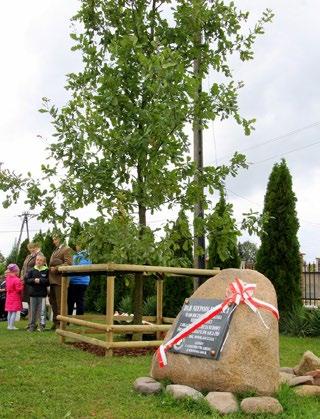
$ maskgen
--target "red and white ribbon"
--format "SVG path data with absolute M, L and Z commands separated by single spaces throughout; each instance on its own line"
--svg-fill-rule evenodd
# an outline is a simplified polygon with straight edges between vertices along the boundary
M 167 365 L 167 361 L 166 352 L 176 344 L 185 338 L 211 319 L 213 318 L 222 312 L 224 312 L 227 307 L 233 304 L 237 306 L 241 303 L 247 304 L 252 311 L 260 315 L 260 317 L 266 327 L 267 327 L 262 318 L 259 312 L 259 308 L 263 308 L 271 312 L 279 320 L 279 311 L 271 304 L 255 298 L 253 296 L 253 292 L 256 287 L 256 284 L 247 284 L 237 278 L 232 282 L 227 290 L 226 299 L 221 303 L 217 305 L 203 315 L 199 317 L 167 342 L 161 345 L 158 349 L 156 353 L 159 365 L 161 368 Z

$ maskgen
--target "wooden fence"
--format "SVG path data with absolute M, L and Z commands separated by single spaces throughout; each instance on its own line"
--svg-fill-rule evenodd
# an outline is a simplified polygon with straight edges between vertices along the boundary
M 69 266 L 61 266 L 57 269 L 62 273 L 61 300 L 61 313 L 57 318 L 60 322 L 60 328 L 55 331 L 60 337 L 60 342 L 64 343 L 66 338 L 69 338 L 106 348 L 106 356 L 112 356 L 113 348 L 135 348 L 159 346 L 162 341 L 160 338 L 162 333 L 168 331 L 171 325 L 166 323 L 172 323 L 173 319 L 163 317 L 163 279 L 156 279 L 157 308 L 155 317 L 148 317 L 149 322 L 155 322 L 155 324 L 145 324 L 137 325 L 131 324 L 123 325 L 114 323 L 120 316 L 114 316 L 114 302 L 115 276 L 117 272 L 125 273 L 144 274 L 161 274 L 161 278 L 165 275 L 173 275 L 199 277 L 210 277 L 216 275 L 220 269 L 199 269 L 153 266 L 118 264 L 113 264 L 100 264 Z M 80 274 L 78 273 L 92 275 L 105 274 L 107 283 L 106 290 L 106 309 L 105 324 L 95 322 L 81 319 L 67 315 L 68 274 Z M 114 334 L 139 333 L 149 333 L 156 332 L 156 340 L 146 341 L 142 340 L 128 341 L 114 341 Z M 81 334 L 72 332 L 66 329 L 68 324 L 83 326 L 105 333 L 105 341 Z

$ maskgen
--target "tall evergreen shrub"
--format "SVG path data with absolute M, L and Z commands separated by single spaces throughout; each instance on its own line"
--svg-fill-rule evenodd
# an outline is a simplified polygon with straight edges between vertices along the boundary
M 171 262 L 169 262 L 171 266 L 186 267 L 193 267 L 193 241 L 189 226 L 188 219 L 184 211 L 180 211 L 177 219 L 170 230 L 167 233 L 166 239 L 168 242 L 168 250 L 171 254 Z M 171 317 L 175 317 L 180 310 L 186 297 L 189 297 L 193 290 L 193 282 L 191 278 L 187 277 L 167 277 L 164 281 L 164 305 L 163 310 L 165 315 Z
M 211 269 L 215 267 L 220 267 L 221 269 L 232 268 L 239 268 L 240 264 L 240 258 L 237 243 L 237 238 L 240 233 L 237 229 L 235 221 L 233 217 L 233 208 L 232 204 L 226 202 L 224 193 L 222 190 L 219 202 L 217 203 L 213 212 L 208 218 L 207 224 L 208 232 L 208 239 L 209 243 L 208 250 L 208 268 Z
M 27 247 L 29 241 L 30 240 L 26 239 L 21 243 L 16 262 L 20 269 L 20 271 L 22 267 L 25 259 L 29 254 L 29 251 Z
M 261 245 L 258 251 L 257 256 L 256 269 L 268 277 L 272 282 L 276 290 L 278 299 L 278 304 L 280 312 L 290 312 L 302 304 L 300 282 L 301 272 L 301 263 L 299 249 L 299 244 L 297 236 L 299 225 L 296 210 L 296 197 L 292 189 L 292 177 L 284 159 L 279 163 L 275 164 L 269 178 L 267 189 L 264 201 L 264 213 L 269 213 L 269 221 L 262 227 L 265 232 L 261 239 Z

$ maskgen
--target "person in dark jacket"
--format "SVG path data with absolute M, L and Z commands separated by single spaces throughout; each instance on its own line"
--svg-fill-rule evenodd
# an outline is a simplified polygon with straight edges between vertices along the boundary
M 56 247 L 51 256 L 49 263 L 49 276 L 50 288 L 49 301 L 51 305 L 53 314 L 53 324 L 51 330 L 57 329 L 59 323 L 56 316 L 60 314 L 61 308 L 61 290 L 62 274 L 59 272 L 58 267 L 64 265 L 72 265 L 72 252 L 70 248 L 62 243 L 62 237 L 60 233 L 55 232 L 52 237 L 53 242 Z
M 30 254 L 26 256 L 20 273 L 20 276 L 24 283 L 25 283 L 26 278 L 29 271 L 33 268 L 35 264 L 36 256 L 39 254 L 43 255 L 40 249 L 40 245 L 39 244 L 34 242 L 30 242 L 29 244 L 28 242 L 27 248 Z M 27 294 L 28 290 L 26 286 L 24 289 L 23 302 L 25 302 L 29 304 L 29 297 Z
M 68 316 L 73 314 L 74 305 L 76 304 L 76 315 L 84 315 L 84 307 L 85 293 L 90 281 L 90 276 L 71 276 L 68 289 Z M 77 253 L 73 254 L 73 265 L 87 265 L 92 263 L 88 256 L 88 254 L 85 250 L 81 250 L 79 243 L 76 246 Z
M 48 273 L 48 268 L 46 265 L 46 260 L 44 256 L 40 254 L 36 256 L 35 266 L 28 273 L 26 279 L 26 284 L 28 288 L 28 293 L 30 297 L 29 329 L 27 329 L 31 332 L 35 331 L 37 327 L 37 324 L 39 324 L 39 331 L 43 331 L 45 328 L 46 316 L 42 314 L 45 312 L 46 307 L 47 287 L 49 286 Z

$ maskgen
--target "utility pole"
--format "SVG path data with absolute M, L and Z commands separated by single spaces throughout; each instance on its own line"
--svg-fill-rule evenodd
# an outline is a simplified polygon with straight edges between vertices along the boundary
M 28 220 L 37 216 L 37 214 L 31 214 L 27 212 L 25 212 L 19 215 L 18 216 L 22 218 L 22 222 L 18 240 L 17 245 L 17 250 L 19 251 L 20 244 L 24 226 L 25 224 L 26 228 L 27 236 L 28 240 L 30 240 L 29 233 L 29 229 Z
M 194 268 L 205 269 L 205 237 L 203 231 L 199 233 L 196 229 L 196 219 L 204 219 L 204 211 L 202 202 L 203 190 L 199 193 L 199 200 L 194 207 Z M 193 126 L 194 160 L 196 167 L 198 173 L 202 172 L 203 166 L 203 145 L 202 124 L 202 120 L 195 114 L 193 122 Z M 202 31 L 201 24 L 200 22 L 198 30 L 195 34 L 194 44 L 196 51 L 201 51 L 202 37 Z M 200 54 L 194 59 L 193 68 L 195 78 L 198 77 L 201 70 L 201 58 Z M 197 107 L 199 98 L 202 91 L 202 80 L 200 80 L 197 94 L 194 99 L 194 106 Z M 195 288 L 204 282 L 202 278 L 198 278 L 195 284 Z M 195 12 L 195 19 L 197 19 L 197 1 L 194 2 Z M 198 253 L 201 248 L 201 254 Z M 195 180 L 197 180 L 197 176 L 196 174 Z

